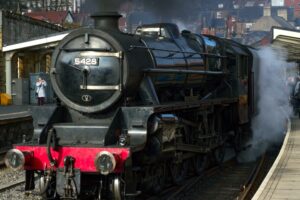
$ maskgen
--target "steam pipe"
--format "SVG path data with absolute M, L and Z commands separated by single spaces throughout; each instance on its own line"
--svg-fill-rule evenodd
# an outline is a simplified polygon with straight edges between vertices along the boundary
M 171 50 L 167 49 L 153 48 L 145 46 L 137 46 L 131 45 L 129 49 L 128 50 L 128 51 L 132 51 L 134 49 L 141 49 L 160 51 L 174 53 L 191 54 L 186 56 L 186 57 L 190 57 L 194 55 L 202 55 L 210 57 L 221 58 L 227 58 L 227 56 L 223 56 L 221 55 L 208 53 L 202 52 L 193 52 L 185 51 Z
M 56 163 L 51 154 L 50 145 L 51 147 L 51 140 L 54 134 L 54 133 L 53 129 L 50 129 L 48 133 L 47 142 L 47 155 L 50 162 L 51 166 L 54 166 Z M 53 142 L 55 142 L 54 140 Z
M 210 71 L 196 70 L 192 70 L 174 69 L 167 69 L 155 68 L 151 68 L 149 69 L 145 69 L 144 72 L 148 74 L 161 74 L 165 73 L 170 74 L 193 74 L 210 75 L 225 75 L 228 74 L 222 71 Z

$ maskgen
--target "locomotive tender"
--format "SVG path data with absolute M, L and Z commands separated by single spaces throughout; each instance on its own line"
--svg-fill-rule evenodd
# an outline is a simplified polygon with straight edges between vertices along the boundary
M 243 131 L 248 127 L 255 108 L 255 82 L 258 60 L 254 50 L 230 40 L 218 38 L 213 36 L 199 35 L 186 31 L 180 33 L 176 25 L 167 23 L 144 25 L 137 28 L 136 34 L 127 34 L 119 31 L 118 24 L 119 14 L 113 12 L 94 14 L 95 28 L 81 28 L 72 32 L 62 40 L 54 52 L 50 74 L 51 82 L 59 102 L 45 123 L 35 129 L 36 139 L 16 146 L 6 154 L 6 164 L 14 169 L 24 169 L 26 173 L 26 192 L 34 189 L 35 173 L 39 176 L 39 186 L 41 195 L 47 199 L 79 199 L 86 196 L 96 199 L 124 199 L 133 198 L 145 192 L 156 192 L 170 184 L 180 184 L 187 174 L 192 172 L 200 174 L 205 168 L 212 156 L 215 162 L 222 162 L 225 152 L 224 147 L 229 141 L 238 150 L 241 145 Z

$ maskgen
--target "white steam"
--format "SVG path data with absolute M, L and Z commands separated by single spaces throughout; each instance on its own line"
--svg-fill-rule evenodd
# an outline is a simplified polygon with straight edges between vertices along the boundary
M 263 153 L 272 145 L 276 144 L 281 141 L 284 135 L 286 127 L 286 119 L 292 114 L 292 109 L 289 103 L 289 94 L 286 82 L 286 73 L 291 64 L 286 62 L 286 53 L 282 50 L 275 50 L 270 47 L 260 49 L 258 53 L 260 58 L 260 62 L 258 80 L 258 90 L 257 115 L 253 118 L 252 123 L 253 139 L 249 142 L 252 146 L 246 151 L 241 153 L 239 159 L 243 161 L 250 161 L 255 159 Z

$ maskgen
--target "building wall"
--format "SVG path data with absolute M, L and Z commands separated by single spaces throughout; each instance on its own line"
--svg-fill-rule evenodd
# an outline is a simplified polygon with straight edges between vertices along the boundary
M 298 18 L 300 17 L 300 0 L 294 0 L 294 15 L 297 19 Z
M 285 0 L 284 2 L 284 6 L 290 7 L 293 6 L 293 1 L 295 0 Z
M 294 15 L 297 19 L 298 18 L 300 17 L 300 0 L 285 0 L 285 6 L 289 7 L 293 7 L 294 9 Z
M 0 11 L 0 92 L 5 92 L 5 61 L 4 56 L 1 50 L 3 46 L 17 43 L 27 41 L 34 38 L 41 37 L 44 35 L 48 35 L 50 34 L 59 32 L 64 30 L 63 28 L 49 23 L 37 20 L 18 14 L 5 11 Z
M 19 10 L 22 12 L 26 12 L 29 10 L 37 11 L 44 10 L 71 10 L 74 12 L 79 12 L 82 5 L 85 1 L 86 0 L 2 0 L 0 3 L 0 9 L 12 10 L 16 11 Z
M 29 17 L 23 15 L 7 12 L 2 11 L 0 14 L 2 13 L 3 46 L 4 45 L 9 45 L 21 42 L 45 35 L 58 32 L 64 30 L 64 29 L 55 25 L 45 22 L 37 20 L 35 20 Z
M 284 0 L 271 0 L 271 6 L 284 6 L 284 2 L 285 4 Z

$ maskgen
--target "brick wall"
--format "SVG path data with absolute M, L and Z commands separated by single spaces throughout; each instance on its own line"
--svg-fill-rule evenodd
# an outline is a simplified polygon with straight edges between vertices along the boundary
M 14 13 L 2 11 L 2 12 L 3 40 L 3 45 L 9 45 L 25 41 L 31 39 L 54 33 L 56 33 L 64 30 L 63 28 L 43 21 L 36 20 L 26 16 Z

